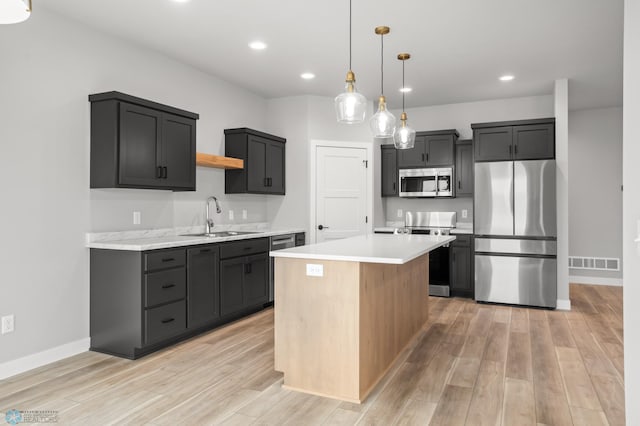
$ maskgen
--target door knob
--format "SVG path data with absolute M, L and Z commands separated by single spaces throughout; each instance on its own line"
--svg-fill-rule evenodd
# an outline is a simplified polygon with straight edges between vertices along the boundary
M 329 229 L 329 227 L 321 225 L 318 225 L 318 229 L 317 227 L 318 230 Z

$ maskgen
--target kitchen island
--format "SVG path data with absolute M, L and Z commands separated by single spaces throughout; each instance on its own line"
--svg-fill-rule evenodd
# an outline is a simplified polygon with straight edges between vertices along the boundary
M 389 369 L 405 347 L 410 344 L 428 319 L 429 252 L 454 240 L 454 236 L 400 235 L 368 234 L 361 236 L 271 252 L 275 260 L 275 369 L 284 373 L 284 387 L 303 392 L 359 403 L 363 401 Z

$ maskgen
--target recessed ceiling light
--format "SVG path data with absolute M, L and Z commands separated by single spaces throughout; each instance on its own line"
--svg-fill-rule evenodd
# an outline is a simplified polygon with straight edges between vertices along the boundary
M 300 75 L 301 78 L 307 80 L 313 79 L 315 78 L 315 74 L 309 72 L 305 72 Z
M 412 91 L 412 88 L 408 87 L 403 87 L 405 88 L 400 88 L 399 91 L 404 93 L 408 93 Z
M 504 75 L 500 77 L 499 76 L 499 80 L 504 82 L 508 81 L 512 81 L 515 77 L 512 75 Z
M 248 44 L 251 49 L 258 50 L 262 50 L 266 49 L 267 46 L 266 43 L 265 43 L 261 41 L 254 41 Z

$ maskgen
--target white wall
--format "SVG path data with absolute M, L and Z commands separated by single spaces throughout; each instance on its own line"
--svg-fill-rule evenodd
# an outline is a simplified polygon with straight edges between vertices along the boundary
M 569 256 L 616 258 L 622 259 L 622 107 L 595 109 L 574 111 L 569 113 L 569 157 L 571 161 L 571 170 L 569 182 Z M 569 269 L 574 282 L 578 276 L 621 280 L 622 272 Z
M 624 9 L 624 84 L 623 139 L 623 181 L 624 185 L 623 200 L 623 275 L 625 284 L 624 289 L 624 360 L 626 412 L 626 425 L 640 425 L 640 406 L 637 401 L 640 394 L 640 326 L 640 311 L 637 304 L 640 299 L 640 250 L 634 240 L 639 233 L 640 223 L 640 144 L 636 127 L 640 116 L 640 2 L 633 0 L 625 0 Z
M 130 190 L 89 190 L 89 93 L 117 90 L 202 114 L 197 126 L 198 150 L 215 154 L 223 153 L 223 128 L 244 126 L 262 129 L 266 116 L 266 100 L 245 90 L 150 51 L 97 32 L 42 9 L 24 24 L 0 26 L 0 79 L 3 83 L 0 98 L 0 114 L 3 118 L 0 132 L 0 179 L 5 183 L 0 221 L 2 267 L 0 273 L 0 315 L 15 314 L 15 333 L 0 336 L 0 364 L 47 349 L 89 338 L 88 251 L 84 246 L 84 234 L 89 231 L 132 229 L 132 210 L 142 211 L 142 228 L 186 225 L 200 222 L 206 196 L 210 194 L 222 195 L 224 206 L 248 207 L 253 219 L 266 220 L 267 209 L 263 198 L 246 196 L 224 197 L 223 171 L 198 168 L 198 190 L 194 193 L 175 194 L 167 191 Z

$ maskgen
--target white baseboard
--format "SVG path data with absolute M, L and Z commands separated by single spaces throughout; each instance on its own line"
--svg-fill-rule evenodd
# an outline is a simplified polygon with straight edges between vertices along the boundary
M 623 286 L 623 279 L 617 278 L 590 277 L 588 276 L 569 276 L 569 282 L 577 284 L 599 285 L 618 286 Z
M 568 299 L 557 299 L 556 304 L 556 309 L 559 310 L 570 311 L 571 309 L 571 301 Z
M 75 341 L 37 353 L 13 360 L 0 364 L 0 380 L 4 379 L 53 362 L 84 352 L 88 351 L 90 344 L 90 338 L 86 338 Z

